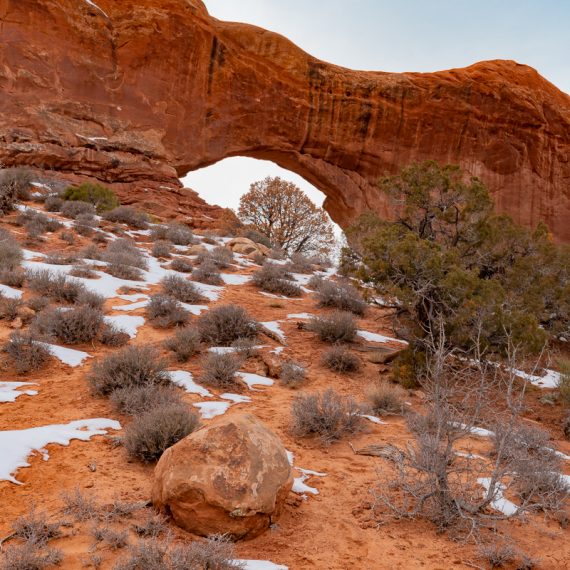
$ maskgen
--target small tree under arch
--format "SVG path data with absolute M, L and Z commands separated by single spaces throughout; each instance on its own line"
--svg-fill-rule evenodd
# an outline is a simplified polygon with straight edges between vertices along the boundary
M 242 221 L 268 237 L 275 246 L 284 249 L 289 254 L 295 253 L 312 254 L 327 254 L 332 250 L 335 240 L 332 223 L 324 210 L 313 204 L 303 191 L 293 183 L 277 177 L 268 177 L 263 180 L 252 183 L 248 192 L 241 197 L 238 215 Z

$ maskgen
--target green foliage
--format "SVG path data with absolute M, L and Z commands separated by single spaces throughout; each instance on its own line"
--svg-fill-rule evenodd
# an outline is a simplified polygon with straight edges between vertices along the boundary
M 110 189 L 98 184 L 86 182 L 76 186 L 70 186 L 64 191 L 63 196 L 64 200 L 77 201 L 81 201 L 90 203 L 94 205 L 98 213 L 111 210 L 119 206 L 120 202 L 114 192 Z
M 558 364 L 560 372 L 560 381 L 558 385 L 558 390 L 560 399 L 565 407 L 570 408 L 570 359 L 565 358 L 560 360 Z
M 444 330 L 450 344 L 470 350 L 476 343 L 485 351 L 503 353 L 509 343 L 529 352 L 538 352 L 549 336 L 570 332 L 570 248 L 553 244 L 543 224 L 533 231 L 518 226 L 507 216 L 493 214 L 489 194 L 476 177 L 466 181 L 457 167 L 440 165 L 431 161 L 406 167 L 399 175 L 382 179 L 379 187 L 393 203 L 396 221 L 385 221 L 367 213 L 346 233 L 353 250 L 344 254 L 344 264 L 376 287 L 381 294 L 397 298 L 403 308 L 412 318 L 412 335 L 421 345 L 421 339 Z M 355 256 L 363 263 L 355 264 Z

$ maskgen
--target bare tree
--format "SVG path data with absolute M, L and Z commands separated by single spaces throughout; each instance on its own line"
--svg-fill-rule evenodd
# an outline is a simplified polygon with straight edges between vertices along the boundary
M 333 247 L 335 241 L 332 224 L 325 211 L 315 206 L 302 190 L 292 183 L 277 177 L 268 177 L 263 180 L 252 183 L 248 192 L 242 196 L 238 213 L 240 219 L 268 237 L 274 245 L 285 250 L 290 254 L 298 252 L 307 254 L 318 253 L 328 254 Z

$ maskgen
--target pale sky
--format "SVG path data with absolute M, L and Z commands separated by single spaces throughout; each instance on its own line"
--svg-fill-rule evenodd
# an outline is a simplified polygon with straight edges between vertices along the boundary
M 204 0 L 210 13 L 218 19 L 250 23 L 283 34 L 304 50 L 323 60 L 350 68 L 399 72 L 408 71 L 432 71 L 466 66 L 485 59 L 512 59 L 535 67 L 541 74 L 565 92 L 570 93 L 570 0 L 351 0 Z M 296 183 L 318 204 L 322 203 L 324 195 L 300 177 L 269 162 L 237 157 L 227 159 L 207 168 L 191 173 L 183 180 L 186 186 L 194 189 L 209 203 L 236 208 L 240 198 L 249 188 L 250 183 L 268 176 L 280 176 Z

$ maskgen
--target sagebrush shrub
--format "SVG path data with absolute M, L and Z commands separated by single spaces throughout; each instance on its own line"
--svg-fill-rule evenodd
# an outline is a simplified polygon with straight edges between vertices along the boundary
M 208 311 L 201 316 L 198 321 L 198 328 L 200 332 L 202 340 L 207 343 L 220 346 L 230 346 L 235 341 L 241 338 L 253 338 L 257 337 L 258 324 L 252 318 L 243 307 L 232 305 L 220 305 Z
M 232 264 L 233 258 L 233 253 L 230 249 L 223 246 L 219 246 L 198 255 L 196 262 L 201 265 L 206 262 L 210 262 L 219 268 L 227 268 Z
M 45 209 L 49 212 L 59 212 L 63 206 L 64 200 L 58 195 L 50 195 L 45 198 L 44 205 Z
M 79 257 L 75 252 L 53 251 L 44 257 L 44 262 L 51 265 L 71 265 L 79 261 Z
M 279 377 L 282 384 L 292 388 L 297 388 L 305 382 L 307 374 L 306 368 L 298 362 L 290 361 L 286 361 L 281 366 L 280 376 Z
M 175 275 L 167 275 L 161 282 L 162 290 L 164 294 L 173 297 L 178 300 L 185 303 L 194 303 L 203 302 L 204 298 L 195 284 L 182 277 Z
M 275 294 L 284 295 L 288 297 L 298 297 L 302 295 L 302 289 L 292 280 L 292 277 L 283 266 L 276 265 L 269 263 L 265 263 L 262 268 L 254 273 L 252 278 L 254 284 L 264 291 Z
M 129 334 L 115 325 L 111 323 L 105 323 L 101 329 L 99 340 L 104 345 L 112 347 L 119 347 L 123 346 L 127 344 L 130 338 Z
M 193 266 L 191 262 L 182 258 L 178 257 L 173 259 L 170 265 L 170 267 L 172 270 L 184 273 L 191 273 L 193 269 Z
M 178 300 L 171 296 L 160 294 L 150 295 L 149 301 L 146 307 L 146 313 L 150 321 L 157 327 L 166 328 L 172 326 L 181 326 L 187 323 L 189 319 L 189 312 L 182 306 Z
M 335 282 L 328 280 L 323 280 L 316 286 L 316 298 L 320 307 L 332 307 L 344 311 L 348 311 L 357 315 L 361 315 L 365 312 L 367 305 L 354 286 L 347 282 Z
M 229 353 L 209 353 L 202 362 L 202 372 L 200 376 L 201 383 L 219 389 L 227 390 L 228 389 L 237 389 L 241 388 L 243 384 L 236 374 L 241 365 L 241 360 L 235 354 Z
M 39 512 L 32 506 L 26 515 L 19 516 L 11 525 L 14 536 L 26 542 L 41 546 L 45 545 L 48 541 L 61 535 L 60 522 L 49 522 L 46 512 Z
M 361 363 L 360 359 L 355 355 L 350 352 L 347 348 L 341 345 L 335 345 L 323 353 L 322 360 L 323 364 L 334 371 L 342 374 L 352 372 L 359 370 Z
M 179 362 L 186 362 L 193 356 L 199 352 L 201 348 L 201 334 L 197 328 L 191 327 L 184 327 L 178 329 L 172 337 L 165 340 L 165 347 L 173 352 Z
M 153 385 L 166 385 L 172 382 L 166 368 L 166 364 L 159 356 L 154 348 L 142 345 L 144 346 L 128 346 L 101 359 L 96 360 L 91 369 L 88 379 L 95 394 L 102 395 L 107 395 L 117 389 L 134 386 Z
M 11 287 L 21 288 L 24 284 L 26 277 L 26 272 L 21 268 L 16 268 L 9 270 L 0 270 L 0 282 Z
M 12 271 L 19 267 L 23 259 L 23 252 L 19 244 L 9 233 L 3 230 L 0 230 L 0 270 L 5 271 Z
M 401 414 L 404 406 L 404 391 L 400 386 L 384 381 L 379 381 L 368 388 L 366 394 L 372 413 L 379 416 L 397 414 Z
M 46 269 L 32 270 L 27 271 L 27 277 L 28 285 L 32 291 L 39 293 L 57 301 L 71 303 L 77 303 L 82 294 L 85 300 L 89 299 L 91 304 L 95 302 L 96 297 L 100 299 L 102 297 L 88 291 L 82 283 L 76 280 L 70 279 L 64 274 L 56 273 Z
M 157 225 L 152 228 L 151 233 L 151 239 L 154 241 L 165 240 L 177 245 L 182 245 L 182 246 L 191 244 L 194 240 L 193 232 L 184 224 L 175 222 L 171 222 L 165 225 Z
M 123 223 L 136 229 L 146 229 L 148 226 L 148 217 L 146 213 L 141 212 L 130 206 L 119 206 L 109 211 L 105 212 L 103 216 L 106 220 L 117 223 Z
M 6 319 L 12 321 L 18 316 L 20 308 L 22 307 L 23 303 L 20 298 L 12 298 L 3 296 L 2 292 L 0 290 L 0 319 Z
M 153 244 L 151 251 L 152 256 L 158 258 L 171 258 L 172 243 L 168 241 L 164 240 L 156 240 Z
M 76 219 L 80 216 L 87 216 L 92 219 L 96 214 L 96 210 L 94 206 L 88 202 L 82 201 L 77 201 L 67 200 L 63 202 L 60 208 L 61 214 L 66 217 Z
M 319 317 L 312 318 L 307 325 L 308 329 L 318 334 L 322 341 L 332 343 L 345 343 L 352 342 L 356 336 L 356 323 L 354 318 L 351 313 L 339 311 L 335 311 L 327 315 Z
M 300 253 L 293 253 L 290 258 L 290 261 L 288 265 L 288 270 L 295 273 L 306 274 L 310 274 L 314 272 L 314 268 L 312 260 L 306 256 Z
M 18 199 L 29 199 L 29 186 L 31 182 L 31 175 L 30 171 L 22 167 L 15 167 L 0 170 L 0 215 L 6 214 L 13 210 Z
M 33 328 L 41 334 L 51 337 L 54 337 L 66 344 L 78 344 L 92 341 L 97 338 L 103 325 L 104 319 L 102 312 L 87 305 L 83 305 L 78 307 L 67 310 L 57 309 L 49 309 L 38 314 L 32 324 Z
M 39 341 L 33 334 L 28 332 L 24 333 L 16 331 L 10 335 L 9 339 L 4 346 L 4 350 L 8 355 L 12 361 L 17 373 L 24 374 L 40 369 L 48 362 L 51 356 L 50 350 Z
M 162 406 L 182 404 L 180 390 L 172 385 L 168 385 L 144 384 L 146 385 L 130 386 L 114 390 L 111 394 L 110 399 L 113 405 L 121 412 L 129 415 L 136 416 Z
M 70 276 L 82 278 L 87 279 L 93 279 L 97 277 L 97 273 L 91 266 L 78 264 L 73 266 L 73 267 L 69 272 Z
M 292 433 L 299 437 L 314 435 L 318 436 L 323 442 L 328 443 L 340 439 L 345 435 L 355 433 L 361 429 L 363 420 L 360 410 L 353 398 L 342 396 L 331 389 L 322 393 L 306 394 L 299 394 L 292 403 Z
M 147 261 L 142 253 L 133 240 L 126 238 L 120 238 L 109 243 L 106 250 L 102 255 L 103 260 L 108 263 L 107 269 L 110 274 L 121 279 L 134 280 L 140 280 L 142 276 L 141 270 L 145 270 L 149 267 Z M 98 255 L 98 251 L 93 253 Z
M 150 462 L 157 461 L 166 449 L 170 447 L 197 429 L 200 423 L 198 413 L 183 404 L 169 404 L 152 409 L 134 418 L 132 422 L 126 426 L 123 441 L 124 447 L 130 456 L 144 462 Z
M 221 276 L 218 268 L 215 264 L 210 261 L 203 261 L 198 268 L 197 266 L 192 272 L 192 279 L 199 282 L 212 285 L 223 285 L 224 282 Z
M 61 551 L 54 549 L 43 549 L 32 543 L 27 543 L 20 545 L 14 545 L 7 548 L 2 559 L 2 570 L 42 570 L 51 566 L 59 565 L 63 559 L 63 555 Z

